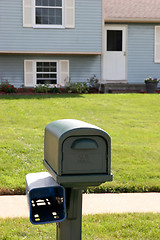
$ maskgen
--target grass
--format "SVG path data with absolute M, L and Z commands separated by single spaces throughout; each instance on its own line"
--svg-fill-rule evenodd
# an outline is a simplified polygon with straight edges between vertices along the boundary
M 106 183 L 97 188 L 92 188 L 88 191 L 105 192 L 127 192 L 160 191 L 160 143 L 159 139 L 160 113 L 160 94 L 90 94 L 78 95 L 32 95 L 28 96 L 8 95 L 0 95 L 0 119 L 1 123 L 0 128 L 0 184 L 1 194 L 9 192 L 16 193 L 25 193 L 25 175 L 30 172 L 46 171 L 42 163 L 43 155 L 44 127 L 49 123 L 58 119 L 69 118 L 82 120 L 96 125 L 102 128 L 110 134 L 112 141 L 112 172 L 114 177 L 114 181 L 110 183 Z
M 82 240 L 114 240 L 118 239 L 124 240 L 126 239 L 135 240 L 139 239 L 144 240 L 156 240 L 160 239 L 160 214 L 145 214 L 131 213 L 129 214 L 114 214 L 92 215 L 84 216 L 82 223 Z M 56 240 L 56 224 L 42 225 L 31 225 L 28 219 L 24 219 L 0 219 L 0 240 L 13 240 L 26 239 L 33 240 L 31 239 L 42 240 L 50 240 L 48 239 Z

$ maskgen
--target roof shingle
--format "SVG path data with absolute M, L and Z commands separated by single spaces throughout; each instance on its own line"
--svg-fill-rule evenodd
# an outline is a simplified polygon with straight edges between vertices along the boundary
M 160 22 L 160 0 L 104 0 L 104 20 L 107 21 L 117 21 L 142 22 Z

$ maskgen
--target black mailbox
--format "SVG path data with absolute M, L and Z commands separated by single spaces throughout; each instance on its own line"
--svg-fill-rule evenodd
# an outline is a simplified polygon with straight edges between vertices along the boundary
M 44 164 L 47 169 L 56 181 L 66 187 L 83 186 L 83 187 L 87 186 L 98 185 L 104 182 L 108 181 L 112 181 L 111 166 L 111 140 L 109 135 L 103 130 L 93 125 L 78 120 L 66 119 L 55 121 L 47 125 L 45 129 L 44 146 Z

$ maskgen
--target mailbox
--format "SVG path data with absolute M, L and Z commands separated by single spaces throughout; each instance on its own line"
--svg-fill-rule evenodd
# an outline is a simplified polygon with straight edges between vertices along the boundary
M 30 210 L 30 221 L 34 224 L 41 224 L 54 222 L 58 222 L 57 227 L 57 240 L 81 240 L 82 210 L 82 190 L 89 186 L 96 186 L 107 181 L 112 181 L 111 166 L 111 139 L 107 132 L 98 127 L 82 121 L 70 119 L 63 119 L 52 122 L 46 126 L 44 140 L 44 156 L 43 163 L 49 173 L 35 173 L 27 174 L 26 179 L 26 189 Z
M 52 122 L 46 126 L 45 130 L 44 145 L 44 164 L 47 169 L 56 181 L 66 187 L 81 186 L 85 187 L 86 186 L 98 185 L 103 182 L 112 180 L 111 167 L 111 140 L 109 135 L 103 130 L 95 126 L 78 120 L 67 119 L 63 119 Z

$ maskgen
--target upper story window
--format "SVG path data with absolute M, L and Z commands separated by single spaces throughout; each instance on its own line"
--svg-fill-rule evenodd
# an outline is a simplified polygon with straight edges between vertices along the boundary
M 23 0 L 23 27 L 32 28 L 75 28 L 75 1 L 77 0 Z
M 63 0 L 35 0 L 35 25 L 45 25 L 52 26 L 50 25 L 58 26 L 62 26 L 63 24 Z

